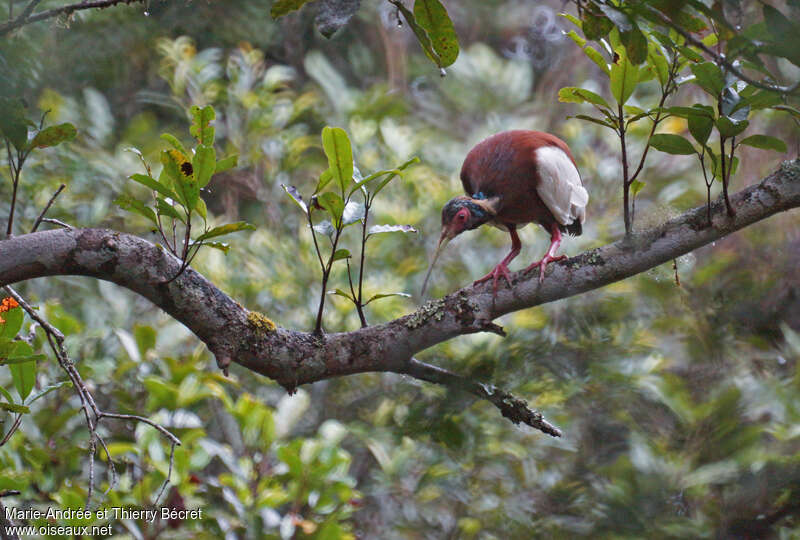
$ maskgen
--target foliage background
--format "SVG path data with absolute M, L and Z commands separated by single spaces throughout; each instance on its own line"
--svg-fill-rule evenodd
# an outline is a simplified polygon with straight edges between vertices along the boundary
M 561 440 L 504 421 L 491 405 L 401 376 L 373 373 L 317 383 L 288 396 L 280 386 L 236 366 L 223 378 L 208 353 L 186 329 L 133 294 L 102 281 L 80 278 L 36 280 L 18 287 L 67 337 L 68 349 L 104 409 L 150 415 L 182 438 L 165 504 L 204 509 L 203 521 L 116 522 L 116 532 L 135 538 L 305 538 L 755 537 L 793 538 L 800 528 L 800 366 L 800 215 L 783 214 L 678 260 L 678 286 L 671 263 L 592 293 L 506 316 L 501 322 L 510 336 L 464 336 L 425 352 L 421 359 L 480 377 L 526 398 L 566 433 Z M 192 265 L 232 297 L 289 328 L 311 329 L 320 285 L 310 235 L 280 183 L 311 192 L 326 165 L 318 134 L 326 123 L 347 129 L 361 171 L 389 168 L 416 155 L 422 160 L 387 188 L 375 207 L 377 222 L 415 225 L 419 235 L 384 235 L 369 245 L 366 290 L 409 292 L 414 298 L 389 297 L 366 307 L 370 323 L 390 320 L 415 308 L 428 254 L 438 237 L 440 207 L 461 190 L 458 174 L 464 154 L 481 138 L 507 128 L 550 130 L 570 143 L 591 196 L 584 236 L 564 242 L 569 255 L 621 237 L 619 147 L 600 128 L 567 117 L 584 109 L 556 101 L 559 87 L 580 85 L 608 95 L 598 69 L 562 34 L 570 24 L 558 16 L 559 2 L 466 1 L 446 3 L 462 44 L 459 58 L 442 79 L 387 4 L 366 1 L 353 21 L 328 41 L 317 33 L 308 8 L 275 22 L 262 2 L 236 1 L 152 3 L 148 10 L 124 6 L 28 27 L 0 42 L 3 95 L 23 95 L 34 110 L 49 111 L 48 122 L 73 122 L 80 132 L 74 142 L 32 155 L 23 173 L 19 224 L 27 228 L 62 181 L 68 185 L 49 215 L 78 227 L 111 227 L 153 238 L 146 223 L 111 204 L 121 192 L 144 198 L 147 191 L 126 179 L 141 168 L 132 146 L 156 163 L 163 130 L 188 138 L 188 106 L 215 106 L 218 151 L 240 154 L 239 167 L 215 178 L 205 199 L 218 221 L 246 219 L 259 229 L 232 236 L 230 254 L 203 250 Z M 23 494 L 3 499 L 6 506 L 84 506 L 88 439 L 75 395 L 65 387 L 38 401 L 18 432 L 0 450 L 0 489 L 18 489 Z M 150 506 L 168 469 L 168 445 L 148 427 L 106 422 L 104 428 L 121 480 L 106 496 L 96 494 L 93 506 Z M 688 157 L 652 154 L 644 171 L 648 186 L 637 197 L 637 227 L 645 227 L 704 202 L 705 186 L 695 160 Z M 432 295 L 439 296 L 483 274 L 507 251 L 507 235 L 483 228 L 452 243 L 434 275 Z M 798 151 L 798 129 L 787 116 L 767 112 L 755 119 L 757 129 L 788 141 L 787 156 L 744 148 L 733 189 L 755 182 Z M 331 296 L 324 321 L 327 331 L 355 329 L 359 323 L 350 303 Z M 518 267 L 545 251 L 547 235 L 531 226 L 522 231 L 523 251 Z M 37 387 L 64 378 L 54 361 L 40 362 Z M 7 215 L 11 184 L 0 182 L 0 215 Z M 677 118 L 659 128 L 664 133 L 686 133 L 686 124 Z M 703 101 L 700 90 L 685 87 L 681 99 Z M 0 367 L 0 385 L 12 389 L 8 369 Z M 631 134 L 636 146 L 648 133 L 644 128 Z M 343 285 L 341 268 L 331 281 Z

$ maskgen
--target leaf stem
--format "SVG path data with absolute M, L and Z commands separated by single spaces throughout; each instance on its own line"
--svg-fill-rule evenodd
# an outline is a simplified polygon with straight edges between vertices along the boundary
M 622 158 L 623 176 L 623 192 L 624 220 L 626 235 L 630 234 L 632 230 L 632 224 L 630 212 L 630 186 L 627 151 L 625 133 L 626 135 L 626 129 L 624 121 L 624 113 L 622 105 L 618 103 L 618 117 L 617 119 L 619 124 L 618 133 L 620 140 Z

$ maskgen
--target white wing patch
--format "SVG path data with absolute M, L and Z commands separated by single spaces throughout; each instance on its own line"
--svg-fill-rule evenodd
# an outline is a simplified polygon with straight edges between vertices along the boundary
M 536 149 L 536 157 L 540 179 L 537 188 L 537 193 L 559 223 L 563 225 L 568 225 L 576 221 L 583 223 L 585 219 L 585 209 L 589 198 L 588 193 L 582 184 L 578 170 L 565 152 L 556 146 L 547 146 Z

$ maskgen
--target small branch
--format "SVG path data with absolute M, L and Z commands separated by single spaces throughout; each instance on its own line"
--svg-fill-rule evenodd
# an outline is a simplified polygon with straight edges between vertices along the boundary
M 528 407 L 525 401 L 493 386 L 471 380 L 439 367 L 422 362 L 412 357 L 400 372 L 422 380 L 439 384 L 470 393 L 493 404 L 501 411 L 502 415 L 516 424 L 523 423 L 528 425 L 554 437 L 558 437 L 562 435 L 561 431 L 545 420 L 542 414 Z
M 722 200 L 712 203 L 710 227 L 705 203 L 663 223 L 625 236 L 616 242 L 601 246 L 550 266 L 543 282 L 533 273 L 511 273 L 511 286 L 503 286 L 493 293 L 491 285 L 468 285 L 440 299 L 430 301 L 401 318 L 349 332 L 316 334 L 277 327 L 266 316 L 257 317 L 191 268 L 170 284 L 164 284 L 165 276 L 173 276 L 181 262 L 158 246 L 133 235 L 102 229 L 47 230 L 0 240 L 0 286 L 41 277 L 61 275 L 78 275 L 107 280 L 143 296 L 189 329 L 204 342 L 220 363 L 233 362 L 274 380 L 288 389 L 317 381 L 364 372 L 409 372 L 409 359 L 421 351 L 453 338 L 487 330 L 486 324 L 505 314 L 573 296 L 617 282 L 665 263 L 776 214 L 800 207 L 800 160 L 784 162 L 774 173 L 729 196 L 736 216 L 728 217 Z M 526 418 L 518 404 L 506 399 L 503 403 L 511 418 Z M 91 396 L 80 394 L 91 409 Z M 505 395 L 485 394 L 503 402 Z M 70 377 L 76 377 L 74 367 L 70 367 Z
M 623 189 L 624 221 L 626 236 L 632 232 L 632 222 L 630 212 L 630 205 L 629 198 L 630 184 L 628 162 L 626 140 L 625 134 L 626 130 L 624 119 L 624 114 L 623 107 L 620 103 L 618 106 L 618 115 L 619 127 L 618 132 L 621 148 L 621 154 L 623 173 Z
M 100 9 L 114 6 L 121 3 L 128 4 L 133 2 L 138 3 L 144 3 L 148 0 L 107 0 L 83 1 L 79 3 L 71 4 L 32 14 L 32 11 L 41 0 L 32 0 L 21 15 L 7 22 L 0 25 L 0 37 L 24 25 L 55 17 L 61 15 L 70 15 L 74 12 L 83 10 L 96 8 Z
M 23 10 L 23 11 L 19 17 L 19 19 L 23 20 L 27 20 L 28 18 L 33 12 L 36 7 L 42 0 L 31 0 L 27 6 Z
M 42 222 L 47 223 L 54 224 L 59 226 L 65 229 L 72 230 L 73 228 L 72 226 L 64 222 L 57 219 L 51 218 L 44 218 L 43 217 Z
M 85 509 L 89 508 L 94 489 L 94 469 L 95 455 L 98 441 L 103 448 L 108 459 L 109 471 L 111 478 L 106 494 L 116 484 L 117 476 L 115 467 L 111 458 L 110 452 L 104 440 L 97 432 L 100 421 L 104 418 L 135 421 L 152 426 L 170 441 L 174 454 L 174 448 L 181 445 L 180 440 L 168 430 L 159 424 L 143 416 L 107 412 L 100 410 L 77 369 L 69 357 L 64 346 L 65 337 L 60 331 L 40 316 L 36 310 L 26 302 L 22 296 L 8 285 L 4 289 L 8 295 L 14 298 L 23 309 L 45 332 L 49 344 L 61 367 L 71 380 L 81 402 L 81 408 L 84 413 L 90 436 L 89 443 L 88 484 Z M 6 440 L 16 428 L 22 415 L 19 415 L 15 424 L 6 436 Z M 172 468 L 172 454 L 169 473 L 165 481 L 169 482 Z M 90 415 L 90 411 L 94 416 L 93 420 Z
M 715 62 L 722 65 L 729 71 L 738 78 L 757 88 L 778 92 L 782 94 L 792 94 L 800 88 L 800 80 L 788 86 L 775 85 L 756 80 L 746 75 L 739 69 L 726 59 L 724 55 L 719 54 L 707 46 L 700 40 L 696 39 L 692 34 L 654 8 L 646 6 L 662 23 L 674 30 L 683 37 L 689 43 L 697 47 L 713 58 Z
M 172 442 L 171 447 L 169 462 L 169 466 L 167 475 L 153 503 L 154 506 L 157 506 L 166 488 L 169 484 L 174 465 L 174 457 L 175 449 L 176 445 L 180 445 L 180 443 L 177 439 Z
M 53 195 L 44 208 L 34 223 L 32 227 L 31 232 L 35 232 L 38 228 L 45 216 L 47 212 L 55 200 L 61 192 L 67 185 L 62 183 L 57 190 Z

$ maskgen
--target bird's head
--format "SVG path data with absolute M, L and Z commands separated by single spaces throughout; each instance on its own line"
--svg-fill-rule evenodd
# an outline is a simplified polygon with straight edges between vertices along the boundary
M 439 243 L 441 247 L 450 240 L 466 230 L 472 230 L 489 221 L 493 218 L 495 213 L 486 199 L 476 199 L 465 196 L 460 196 L 452 199 L 446 203 L 442 210 L 442 231 Z
M 421 295 L 423 295 L 433 268 L 440 254 L 449 241 L 466 230 L 471 230 L 491 220 L 497 214 L 494 205 L 498 203 L 498 198 L 487 200 L 483 198 L 475 198 L 464 196 L 460 196 L 452 199 L 446 203 L 442 210 L 442 230 L 437 248 L 424 281 Z

